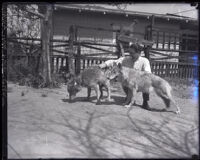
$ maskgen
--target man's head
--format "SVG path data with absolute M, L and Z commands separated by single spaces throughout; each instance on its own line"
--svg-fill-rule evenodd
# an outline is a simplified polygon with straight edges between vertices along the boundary
M 143 49 L 144 48 L 137 43 L 134 43 L 136 44 L 132 44 L 129 48 L 128 51 L 129 51 L 131 58 L 132 56 L 133 61 L 135 61 L 141 56 L 141 52 Z

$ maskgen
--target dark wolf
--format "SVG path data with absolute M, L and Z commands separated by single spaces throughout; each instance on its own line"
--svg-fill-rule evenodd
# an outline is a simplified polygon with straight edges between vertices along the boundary
M 157 95 L 162 98 L 167 108 L 171 107 L 170 106 L 170 103 L 173 102 L 176 107 L 177 110 L 176 111 L 177 114 L 180 113 L 180 108 L 177 106 L 172 97 L 171 92 L 172 89 L 169 83 L 165 80 L 160 77 L 148 72 L 136 70 L 131 68 L 124 67 L 120 64 L 115 64 L 114 67 L 117 68 L 118 68 L 118 79 L 121 83 L 129 88 L 132 93 L 132 98 L 130 104 L 126 105 L 126 107 L 130 107 L 134 104 L 135 98 L 137 92 L 149 93 L 152 89 L 154 89 Z
M 107 101 L 110 101 L 110 79 L 114 79 L 112 78 L 115 77 L 114 71 L 113 73 L 112 70 L 108 69 L 102 69 L 97 66 L 93 66 L 86 69 L 80 74 L 76 76 L 77 75 L 71 75 L 69 78 L 69 82 L 68 80 L 67 85 L 69 96 L 70 101 L 74 99 L 76 95 L 81 89 L 83 87 L 87 87 L 88 91 L 87 92 L 87 100 L 89 100 L 91 92 L 91 89 L 94 89 L 96 93 L 97 100 L 96 104 L 100 104 L 100 100 L 103 96 L 103 87 L 105 87 L 107 92 Z

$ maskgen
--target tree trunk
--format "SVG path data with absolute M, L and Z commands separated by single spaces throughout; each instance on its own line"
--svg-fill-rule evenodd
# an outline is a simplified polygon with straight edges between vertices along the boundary
M 42 71 L 44 79 L 44 84 L 48 86 L 50 85 L 52 81 L 51 74 L 51 62 L 50 58 L 51 54 L 50 51 L 50 47 L 52 27 L 52 6 L 50 5 L 45 6 L 45 8 L 46 9 L 42 8 L 45 13 L 44 14 L 45 19 L 41 19 L 41 36 L 42 42 L 41 40 L 42 46 Z

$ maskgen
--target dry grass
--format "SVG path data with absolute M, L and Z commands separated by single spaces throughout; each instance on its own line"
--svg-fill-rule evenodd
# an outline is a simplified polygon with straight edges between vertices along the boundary
M 199 80 L 191 79 L 186 79 L 170 78 L 167 77 L 163 79 L 167 80 L 170 83 L 173 89 L 173 91 L 174 95 L 180 98 L 191 99 L 195 96 L 198 96 L 198 92 Z

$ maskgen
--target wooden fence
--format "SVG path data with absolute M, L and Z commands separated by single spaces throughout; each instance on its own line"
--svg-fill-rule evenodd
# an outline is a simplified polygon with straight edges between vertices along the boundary
M 153 61 L 149 64 L 151 65 L 152 73 L 161 77 L 168 77 L 185 79 L 196 78 L 198 78 L 198 64 L 192 64 L 184 63 L 178 62 L 180 63 L 174 62 L 165 62 Z M 75 65 L 76 71 L 77 73 L 81 71 L 90 66 L 101 64 L 102 63 L 109 59 L 107 58 L 103 58 L 87 57 L 83 56 L 81 57 L 80 58 L 80 65 L 81 66 L 77 67 L 77 61 L 76 57 L 73 61 Z M 69 57 L 61 56 L 53 56 L 52 59 L 52 61 L 54 65 L 52 72 L 56 73 L 60 71 L 58 70 L 61 68 L 66 68 L 66 72 L 68 72 L 68 69 L 66 65 L 67 59 Z
M 155 62 L 151 62 L 151 65 L 152 73 L 161 77 L 169 77 L 185 79 L 196 78 L 198 78 L 198 65 L 196 64 L 180 63 L 182 62 L 176 63 L 178 62 L 165 62 L 153 61 Z
M 51 49 L 52 52 L 51 57 L 52 66 L 51 69 L 53 73 L 59 73 L 59 71 L 64 69 L 67 72 L 69 72 L 69 62 L 75 65 L 75 72 L 78 73 L 82 70 L 92 65 L 99 64 L 111 58 L 103 58 L 98 55 L 109 55 L 109 54 L 113 56 L 113 58 L 117 58 L 118 55 L 114 52 L 103 48 L 104 47 L 112 47 L 116 48 L 117 46 L 114 44 L 103 43 L 80 41 L 77 40 L 77 29 L 74 34 L 73 45 L 70 46 L 70 40 L 52 40 Z M 186 38 L 183 36 L 181 37 L 181 33 L 177 33 L 172 31 L 168 31 L 160 30 L 153 28 L 149 34 L 149 32 L 144 34 L 145 39 L 150 39 L 146 35 L 151 34 L 151 39 L 153 39 L 156 43 L 152 49 L 148 51 L 148 55 L 156 54 L 161 55 L 166 57 L 160 59 L 167 59 L 174 58 L 181 59 L 185 59 L 198 52 L 193 50 L 191 51 L 185 50 L 181 50 L 180 47 L 181 39 Z M 154 59 L 150 57 L 152 71 L 153 73 L 162 77 L 166 77 L 189 78 L 198 78 L 198 64 L 191 63 L 173 62 L 158 61 L 158 58 Z M 184 52 L 190 52 L 190 55 L 173 56 L 160 52 L 163 51 L 171 52 L 169 51 Z M 21 43 L 25 45 L 31 45 L 26 42 L 30 39 L 17 38 L 15 39 L 7 39 L 11 42 L 16 43 Z M 82 47 L 87 48 L 98 51 L 98 53 L 94 52 L 87 55 L 80 52 Z M 101 28 L 91 28 L 100 31 L 104 29 Z M 105 30 L 107 32 L 117 32 L 112 30 Z M 33 39 L 36 41 L 41 42 L 41 39 Z M 68 58 L 70 54 L 71 56 L 73 52 L 73 57 Z M 161 49 L 159 46 L 160 42 L 162 44 Z M 59 50 L 60 47 L 65 49 Z M 179 44 L 179 48 L 175 47 Z M 188 35 L 185 40 L 187 41 Z M 166 44 L 169 46 L 166 48 Z M 19 56 L 15 58 L 21 58 Z M 141 32 L 137 34 L 142 34 Z M 25 40 L 25 42 L 21 41 Z
M 150 62 L 152 73 L 161 77 L 170 77 L 175 78 L 188 79 L 192 78 L 197 79 L 198 77 L 198 73 L 199 65 L 197 64 L 181 63 L 180 61 L 179 63 L 175 62 L 165 62 L 154 61 Z M 74 60 L 73 58 L 73 62 L 75 65 L 76 73 L 78 73 L 87 68 L 90 66 L 101 64 L 101 63 L 107 61 L 105 60 L 110 60 L 107 58 L 102 58 L 90 57 L 80 56 L 78 60 L 77 57 L 76 56 Z M 61 70 L 67 72 L 69 71 L 69 69 L 67 64 L 68 60 L 68 56 L 55 55 L 51 57 L 52 67 L 52 73 L 60 73 Z M 10 57 L 13 62 L 17 60 L 19 60 L 23 58 L 24 58 L 28 57 L 24 55 L 18 55 Z M 79 62 L 78 64 L 77 59 Z M 37 58 L 36 55 L 35 58 Z
M 198 41 L 198 37 L 197 33 L 190 31 L 191 32 L 182 30 L 184 31 L 166 29 L 162 28 L 154 27 L 151 32 L 152 32 L 152 39 L 155 43 L 156 44 L 154 48 L 156 50 L 169 51 L 188 52 L 192 53 L 197 51 L 198 49 L 198 44 L 197 46 Z
M 146 28 L 146 32 L 145 37 L 146 39 L 154 41 L 154 44 L 149 52 L 151 60 L 159 61 L 166 60 L 175 59 L 179 61 L 180 62 L 193 63 L 193 57 L 198 54 L 198 37 L 197 32 L 193 31 L 183 30 L 172 30 L 172 29 L 147 26 Z M 169 53 L 173 53 L 175 55 L 170 55 Z

